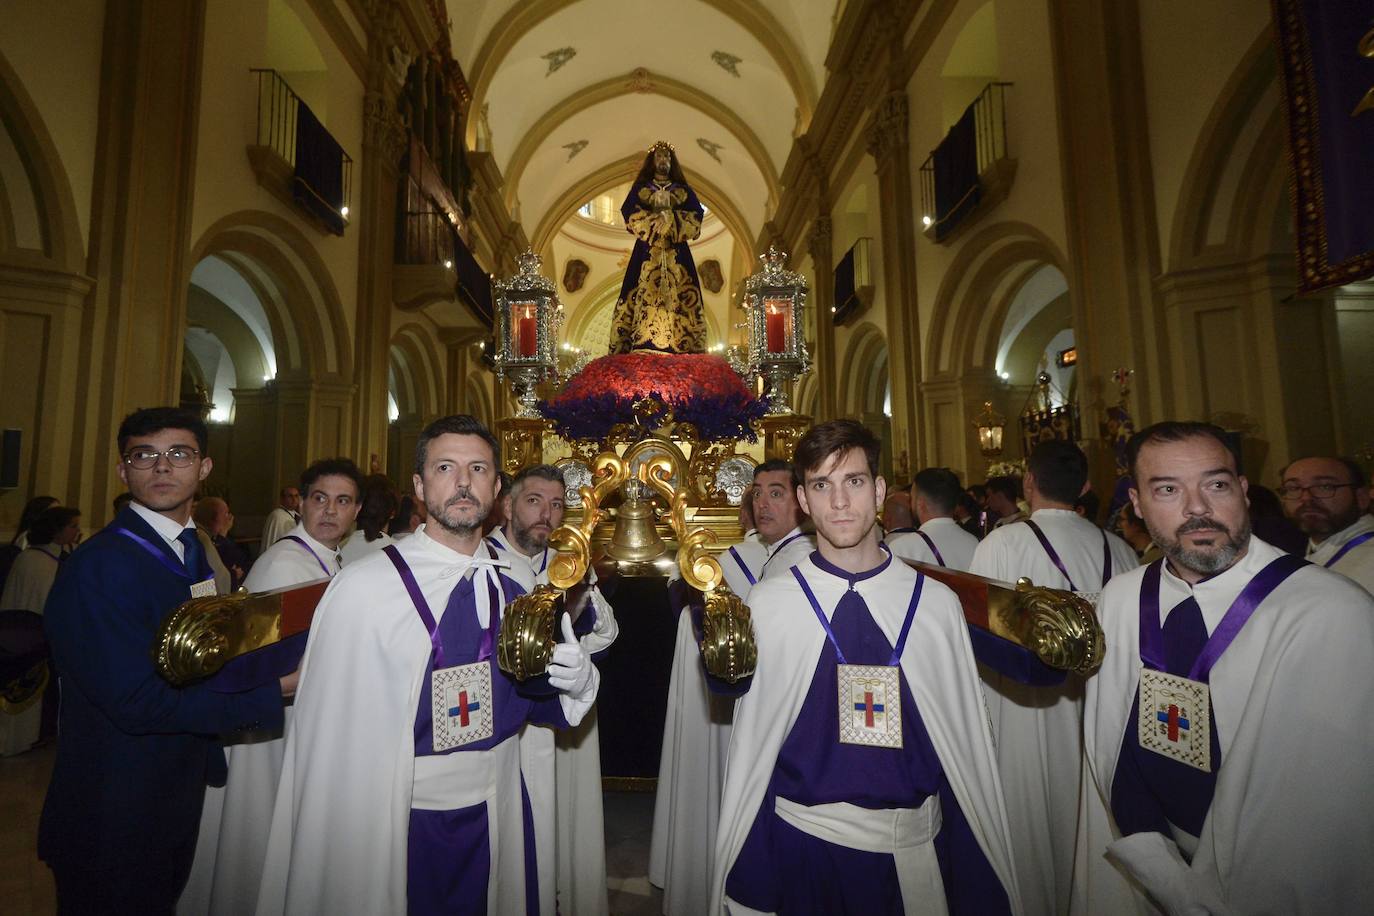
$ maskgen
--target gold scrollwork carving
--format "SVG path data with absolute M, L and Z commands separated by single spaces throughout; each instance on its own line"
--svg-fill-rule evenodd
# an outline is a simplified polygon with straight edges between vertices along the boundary
M 576 525 L 562 525 L 550 535 L 549 544 L 558 552 L 548 565 L 549 585 L 541 585 L 529 594 L 518 597 L 505 608 L 497 641 L 497 660 L 499 668 L 521 681 L 543 674 L 547 669 L 556 641 L 555 625 L 558 612 L 558 602 L 565 590 L 583 581 L 590 564 L 590 545 L 593 532 L 604 514 L 600 506 L 606 496 L 621 486 L 627 476 L 626 463 L 612 452 L 602 452 L 594 462 L 592 483 L 579 488 L 583 503 L 582 517 Z
M 1001 623 L 1017 642 L 1033 651 L 1040 660 L 1052 668 L 1071 671 L 1086 676 L 1101 666 L 1105 649 L 1104 635 L 1092 604 L 1079 595 L 1061 590 L 1035 586 L 1029 579 L 1021 578 L 1016 585 L 1014 602 L 1001 611 Z
M 748 606 L 723 582 L 723 572 L 719 563 L 705 547 L 716 540 L 715 533 L 703 527 L 688 528 L 686 517 L 688 498 L 684 487 L 674 488 L 670 483 L 673 467 L 670 458 L 659 455 L 640 466 L 640 478 L 668 501 L 670 523 L 679 544 L 677 560 L 684 582 L 704 593 L 705 603 L 700 649 L 707 672 L 732 684 L 754 673 L 757 660 L 757 647 Z
M 177 687 L 213 675 L 231 659 L 278 640 L 281 610 L 280 594 L 254 595 L 241 591 L 230 595 L 192 599 L 177 607 L 160 625 L 154 646 L 155 665 L 164 678 Z

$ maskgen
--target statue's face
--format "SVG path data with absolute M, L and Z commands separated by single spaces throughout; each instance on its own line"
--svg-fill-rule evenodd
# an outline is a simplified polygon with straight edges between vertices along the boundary
M 659 146 L 654 153 L 654 162 L 656 175 L 665 176 L 669 173 L 671 166 L 671 154 L 669 150 Z

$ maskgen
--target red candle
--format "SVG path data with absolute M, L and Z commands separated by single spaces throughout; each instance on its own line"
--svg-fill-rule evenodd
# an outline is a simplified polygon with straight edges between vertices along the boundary
M 785 337 L 784 314 L 779 310 L 769 310 L 766 315 L 766 329 L 767 353 L 781 353 L 785 351 Z
M 518 354 L 520 358 L 532 358 L 536 356 L 537 348 L 537 334 L 535 318 L 530 312 L 525 312 L 519 317 L 518 340 Z

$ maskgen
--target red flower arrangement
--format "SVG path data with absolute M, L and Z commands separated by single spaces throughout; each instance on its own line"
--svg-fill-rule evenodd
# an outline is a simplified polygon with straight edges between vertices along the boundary
M 663 404 L 666 410 L 652 417 L 639 416 L 640 423 L 663 423 L 671 412 L 673 421 L 694 423 L 704 438 L 756 438 L 750 423 L 764 414 L 766 407 L 724 358 L 707 354 L 662 354 L 649 351 L 602 357 L 591 362 L 568 382 L 563 392 L 538 406 L 545 417 L 552 420 L 558 433 L 568 439 L 604 438 L 615 424 L 635 422 L 635 403 L 649 397 Z

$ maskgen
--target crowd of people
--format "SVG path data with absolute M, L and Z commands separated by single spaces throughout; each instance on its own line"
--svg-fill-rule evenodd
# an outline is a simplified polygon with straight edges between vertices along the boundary
M 1127 448 L 1131 484 L 1102 526 L 1084 452 L 1068 441 L 1041 442 L 1026 459 L 1024 473 L 966 487 L 950 469 L 924 468 L 901 490 L 878 473 L 879 441 L 859 423 L 840 419 L 813 427 L 797 444 L 794 459 L 761 462 L 740 508 L 744 539 L 718 556 L 727 586 L 749 604 L 759 659 L 753 675 L 732 684 L 707 674 L 699 659 L 707 598 L 679 580 L 669 586 L 677 628 L 649 859 L 666 914 L 895 913 L 1345 912 L 1370 898 L 1374 789 L 1363 764 L 1374 747 L 1361 715 L 1374 690 L 1374 530 L 1368 482 L 1359 464 L 1334 456 L 1303 457 L 1283 468 L 1276 493 L 1246 481 L 1229 438 L 1210 424 L 1165 421 L 1138 432 Z M 56 760 L 40 826 L 38 855 L 52 868 L 62 912 L 239 913 L 606 913 L 607 901 L 594 664 L 618 635 L 616 615 L 594 572 L 567 593 L 547 674 L 521 683 L 494 665 L 494 642 L 509 603 L 549 581 L 550 535 L 563 520 L 564 484 L 558 468 L 538 464 L 504 476 L 498 440 L 473 417 L 442 417 L 419 436 L 410 495 L 341 457 L 311 463 L 267 518 L 256 558 L 231 536 L 235 517 L 223 498 L 196 496 L 212 467 L 201 420 L 171 407 L 134 412 L 118 430 L 118 470 L 130 500 L 80 547 L 80 512 L 44 497 L 31 501 L 13 541 L 2 607 L 43 614 L 62 696 Z M 284 656 L 246 681 L 175 688 L 158 676 L 148 649 L 161 618 L 189 597 L 288 588 L 327 579 L 303 655 Z M 1088 678 L 1062 672 L 966 621 L 957 593 L 933 575 L 936 567 L 1011 584 L 1021 579 L 1079 594 L 1096 606 L 1107 641 L 1100 669 Z M 7 752 L 37 738 L 37 724 L 4 715 Z

